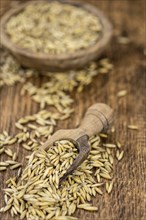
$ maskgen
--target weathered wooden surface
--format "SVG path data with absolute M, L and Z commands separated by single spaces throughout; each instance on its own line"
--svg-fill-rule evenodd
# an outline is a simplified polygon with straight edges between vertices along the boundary
M 116 119 L 115 123 L 116 131 L 113 140 L 117 139 L 121 141 L 125 152 L 125 155 L 121 163 L 117 164 L 114 170 L 114 181 L 115 179 L 114 189 L 110 195 L 105 194 L 93 199 L 93 204 L 99 207 L 99 211 L 93 213 L 81 211 L 77 211 L 75 215 L 81 220 L 143 220 L 146 218 L 145 203 L 145 160 L 146 153 L 145 149 L 146 143 L 146 100 L 145 96 L 146 92 L 146 70 L 146 66 L 144 54 L 144 41 L 146 36 L 145 27 L 145 14 L 144 12 L 146 5 L 144 0 L 106 0 L 94 1 L 88 0 L 96 6 L 103 10 L 112 22 L 114 27 L 114 36 L 111 44 L 107 49 L 104 55 L 109 57 L 113 62 L 115 67 L 110 75 L 104 76 L 97 76 L 93 83 L 89 86 L 85 88 L 83 93 L 77 95 L 75 91 L 72 94 L 75 100 L 74 106 L 76 107 L 75 112 L 71 119 L 59 123 L 57 128 L 70 128 L 76 126 L 81 119 L 87 107 L 96 102 L 104 102 L 112 106 L 116 111 Z M 12 87 L 4 87 L 0 92 L 0 132 L 6 130 L 13 135 L 16 131 L 14 125 L 15 121 L 22 116 L 39 111 L 39 106 L 33 102 L 28 96 L 20 97 L 20 85 Z M 127 45 L 121 45 L 117 43 L 116 34 L 127 34 L 131 42 Z M 10 176 L 15 174 L 8 171 L 0 175 L 0 184 L 1 188 L 5 188 L 5 180 Z M 120 99 L 115 94 L 122 89 L 126 89 L 128 92 L 127 96 Z M 127 124 L 134 124 L 138 125 L 140 131 L 132 131 L 127 129 Z M 18 148 L 20 155 L 19 160 L 23 162 L 26 151 Z M 12 219 L 8 213 L 1 215 L 1 220 L 10 220 Z M 3 195 L 1 192 L 0 197 L 0 206 L 3 206 Z M 1 0 L 4 4 L 6 0 Z M 1 160 L 6 160 L 3 156 Z M 41 78 L 37 79 L 40 83 Z

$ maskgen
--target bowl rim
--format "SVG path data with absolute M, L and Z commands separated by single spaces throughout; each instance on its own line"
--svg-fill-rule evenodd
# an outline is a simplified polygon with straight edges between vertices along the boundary
M 12 16 L 19 13 L 22 10 L 28 5 L 35 2 L 38 3 L 48 2 L 49 3 L 53 2 L 53 0 L 39 0 L 37 1 L 31 1 L 24 3 L 20 3 L 14 8 L 9 9 L 2 17 L 0 22 L 1 36 L 1 42 L 6 48 L 12 52 L 31 59 L 50 60 L 54 61 L 54 60 L 58 61 L 65 60 L 71 60 L 84 57 L 87 53 L 89 57 L 91 53 L 92 54 L 95 53 L 99 50 L 109 41 L 112 35 L 112 26 L 111 24 L 103 13 L 99 9 L 88 3 L 76 2 L 73 1 L 75 0 L 55 0 L 60 3 L 72 5 L 78 7 L 80 7 L 99 18 L 100 21 L 103 28 L 102 35 L 100 39 L 97 42 L 90 46 L 84 49 L 78 50 L 74 52 L 70 53 L 62 53 L 54 55 L 47 53 L 39 53 L 31 51 L 27 49 L 22 48 L 13 43 L 8 35 L 5 30 L 5 26 L 7 22 L 10 18 Z

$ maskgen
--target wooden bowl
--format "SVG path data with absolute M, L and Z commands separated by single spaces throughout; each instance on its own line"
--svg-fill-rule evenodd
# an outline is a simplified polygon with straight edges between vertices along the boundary
M 22 65 L 27 67 L 34 68 L 40 70 L 61 71 L 65 70 L 81 68 L 88 64 L 91 61 L 95 60 L 101 53 L 109 42 L 110 39 L 112 35 L 112 27 L 110 23 L 100 10 L 89 4 L 82 3 L 76 2 L 72 0 L 57 0 L 63 4 L 70 4 L 84 9 L 93 14 L 99 18 L 102 25 L 103 29 L 102 37 L 93 45 L 85 49 L 80 50 L 69 54 L 63 54 L 55 55 L 40 53 L 31 52 L 31 51 L 22 48 L 13 43 L 10 38 L 6 32 L 5 27 L 8 20 L 13 16 L 19 13 L 23 10 L 25 6 L 30 5 L 31 1 L 28 2 L 23 4 L 18 5 L 16 8 L 11 9 L 4 14 L 1 19 L 1 41 L 2 45 L 8 49 L 16 58 Z M 51 2 L 54 0 L 47 0 L 47 2 Z M 44 1 L 36 1 L 39 2 L 46 2 Z

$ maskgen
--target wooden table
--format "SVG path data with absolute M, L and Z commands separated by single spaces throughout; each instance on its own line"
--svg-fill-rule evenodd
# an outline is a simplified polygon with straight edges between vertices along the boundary
M 75 100 L 74 106 L 76 106 L 75 112 L 70 119 L 62 123 L 58 123 L 57 129 L 61 127 L 66 128 L 75 126 L 81 119 L 87 107 L 96 102 L 105 102 L 112 106 L 116 112 L 116 119 L 115 123 L 116 131 L 113 140 L 118 139 L 122 143 L 125 155 L 122 161 L 115 167 L 114 176 L 115 183 L 113 191 L 110 195 L 106 194 L 93 199 L 93 204 L 99 207 L 99 211 L 94 213 L 78 211 L 74 214 L 81 220 L 142 220 L 146 219 L 145 207 L 145 160 L 146 152 L 145 148 L 146 144 L 146 81 L 145 72 L 146 65 L 144 53 L 144 48 L 146 33 L 145 18 L 144 9 L 146 6 L 145 0 L 94 0 L 96 1 L 87 0 L 104 11 L 113 24 L 114 30 L 114 34 L 113 39 L 110 45 L 106 50 L 103 56 L 109 57 L 112 61 L 114 65 L 114 69 L 109 75 L 101 76 L 97 76 L 91 85 L 85 88 L 81 94 L 71 93 Z M 37 112 L 40 107 L 36 104 L 26 95 L 23 99 L 20 95 L 20 84 L 13 87 L 5 87 L 0 90 L 0 132 L 6 130 L 11 134 L 15 134 L 15 128 L 14 124 L 17 119 L 25 115 Z M 5 188 L 5 180 L 12 175 L 10 171 L 0 174 L 0 184 L 1 188 Z M 121 35 L 128 36 L 130 40 L 129 44 L 125 45 L 117 43 L 117 35 Z M 128 92 L 127 96 L 119 99 L 116 95 L 118 91 L 126 88 Z M 139 127 L 138 131 L 127 130 L 127 124 L 135 124 Z M 23 162 L 26 151 L 19 148 L 18 150 L 20 155 L 19 160 Z M 12 219 L 7 212 L 0 219 L 5 220 L 10 220 Z M 3 206 L 3 196 L 1 192 L 0 199 L 0 205 Z M 1 0 L 2 4 L 6 5 L 6 0 Z M 41 78 L 37 79 L 40 83 Z M 4 156 L 1 160 L 5 160 Z

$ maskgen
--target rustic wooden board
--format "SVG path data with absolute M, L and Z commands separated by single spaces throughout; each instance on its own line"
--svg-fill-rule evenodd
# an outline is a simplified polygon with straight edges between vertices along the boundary
M 115 182 L 114 189 L 110 195 L 105 194 L 93 199 L 93 204 L 99 207 L 99 211 L 94 213 L 78 211 L 74 214 L 81 220 L 143 220 L 146 218 L 145 205 L 145 160 L 146 153 L 145 149 L 146 143 L 146 101 L 145 97 L 146 91 L 146 66 L 144 54 L 144 41 L 146 36 L 145 27 L 145 18 L 144 9 L 146 6 L 145 0 L 104 0 L 96 1 L 87 0 L 90 2 L 102 9 L 112 22 L 114 27 L 114 36 L 111 44 L 107 49 L 104 55 L 109 57 L 115 65 L 114 69 L 108 76 L 97 76 L 92 84 L 84 89 L 83 93 L 77 95 L 75 91 L 72 94 L 75 100 L 74 106 L 76 106 L 75 113 L 69 120 L 59 123 L 57 128 L 70 128 L 76 126 L 81 119 L 87 107 L 96 102 L 104 102 L 112 106 L 116 111 L 116 119 L 115 123 L 116 131 L 112 138 L 113 140 L 117 139 L 121 141 L 125 152 L 125 155 L 121 163 L 117 164 L 114 171 L 114 178 Z M 14 124 L 17 119 L 25 115 L 37 112 L 39 110 L 39 106 L 33 102 L 28 96 L 20 97 L 20 85 L 12 87 L 4 87 L 0 92 L 0 132 L 6 130 L 13 135 L 16 132 Z M 127 34 L 131 41 L 128 45 L 121 45 L 117 43 L 116 34 Z M 1 188 L 5 188 L 5 180 L 10 176 L 15 174 L 15 172 L 7 171 L 0 175 L 0 184 Z M 128 90 L 128 95 L 120 99 L 117 98 L 116 93 L 122 89 Z M 16 149 L 20 155 L 19 160 L 23 162 L 27 152 L 20 147 Z M 127 124 L 137 124 L 140 131 L 131 131 L 127 129 Z M 12 219 L 8 213 L 0 216 L 1 220 L 10 220 Z M 1 191 L 0 198 L 0 206 L 3 206 L 3 194 Z M 6 0 L 1 0 L 2 3 L 6 5 Z M 41 83 L 41 78 L 39 78 L 37 83 Z M 3 156 L 1 160 L 6 160 Z

